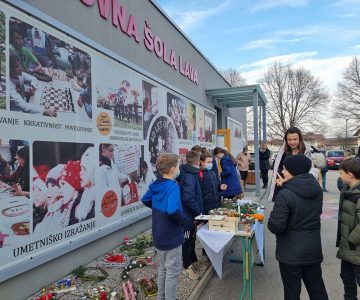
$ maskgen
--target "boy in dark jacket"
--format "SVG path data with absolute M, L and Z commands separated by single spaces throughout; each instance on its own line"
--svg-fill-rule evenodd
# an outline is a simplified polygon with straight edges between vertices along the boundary
M 179 185 L 180 187 L 181 202 L 187 220 L 184 226 L 185 233 L 184 235 L 185 241 L 182 249 L 184 273 L 187 275 L 193 280 L 199 279 L 199 275 L 195 271 L 192 264 L 198 261 L 195 251 L 196 231 L 196 226 L 194 221 L 195 217 L 203 213 L 203 203 L 199 180 L 198 181 L 199 171 L 199 167 L 200 153 L 192 150 L 190 150 L 186 155 L 186 164 L 182 165 L 182 173 Z
M 227 186 L 226 184 L 221 184 L 219 178 L 212 169 L 213 167 L 213 159 L 211 153 L 202 153 L 200 156 L 200 168 L 199 179 L 203 202 L 203 206 L 204 214 L 208 215 L 210 210 L 217 208 L 219 208 L 221 204 L 220 193 L 222 190 L 226 190 Z
M 336 245 L 340 248 L 336 256 L 341 259 L 341 271 L 340 275 L 343 281 L 344 287 L 344 300 L 357 299 L 357 285 L 360 285 L 360 208 L 360 158 L 349 158 L 341 163 L 339 167 L 340 177 L 344 185 L 340 195 L 339 208 L 338 229 Z
M 320 228 L 320 216 L 322 212 L 323 196 L 322 189 L 312 174 L 309 174 L 312 164 L 311 160 L 304 155 L 301 154 L 287 157 L 284 161 L 283 178 L 278 174 L 277 182 L 282 188 L 277 195 L 275 203 L 268 222 L 268 227 L 270 231 L 276 235 L 276 258 L 279 262 L 280 271 L 284 289 L 284 300 L 300 299 L 301 287 L 301 279 L 303 280 L 311 300 L 315 299 L 327 300 L 328 297 L 322 277 L 321 263 L 323 259 L 321 243 Z
M 146 206 L 152 208 L 152 231 L 154 242 L 159 260 L 158 279 L 158 299 L 176 299 L 176 290 L 178 278 L 182 268 L 181 264 L 182 256 L 182 245 L 184 241 L 184 234 L 183 227 L 186 217 L 183 212 L 181 204 L 179 188 L 174 178 L 179 174 L 179 157 L 174 154 L 164 154 L 159 157 L 156 163 L 157 168 L 162 175 L 162 177 L 158 179 L 150 185 L 147 193 L 143 196 L 142 201 Z

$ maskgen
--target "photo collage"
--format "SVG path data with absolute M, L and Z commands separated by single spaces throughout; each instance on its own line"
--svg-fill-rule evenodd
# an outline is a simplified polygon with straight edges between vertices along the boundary
M 149 210 L 142 204 L 141 199 L 148 187 L 159 175 L 156 168 L 156 161 L 162 153 L 177 153 L 184 162 L 186 153 L 195 143 L 210 148 L 214 147 L 216 124 L 215 112 L 199 105 L 156 81 L 137 72 L 86 45 L 35 19 L 0 3 L 0 124 L 2 128 L 0 136 L 0 254 L 1 258 L 0 271 L 18 260 L 35 257 L 39 253 L 50 252 L 52 244 L 66 247 L 73 242 L 91 235 L 94 228 L 100 238 L 102 228 L 116 226 L 125 221 L 130 223 L 148 215 Z M 106 130 L 100 131 L 99 118 Z

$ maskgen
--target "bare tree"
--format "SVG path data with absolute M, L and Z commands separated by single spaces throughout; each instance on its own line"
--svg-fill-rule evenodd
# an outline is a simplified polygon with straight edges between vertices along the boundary
M 337 90 L 337 102 L 335 106 L 334 105 L 335 111 L 335 117 L 341 118 L 349 121 L 349 128 L 354 129 L 358 128 L 360 123 L 360 58 L 354 57 L 347 68 L 343 71 L 343 80 L 338 83 Z
M 320 79 L 312 75 L 310 71 L 301 67 L 296 69 L 288 65 L 283 65 L 277 62 L 273 64 L 263 76 L 260 82 L 263 89 L 267 97 L 268 102 L 267 106 L 268 134 L 271 138 L 277 138 L 282 137 L 288 128 L 294 126 L 298 127 L 305 131 L 316 131 L 323 125 L 319 116 L 324 108 L 325 104 L 329 102 L 329 97 L 327 92 L 324 88 Z
M 242 77 L 240 72 L 233 68 L 229 68 L 220 72 L 222 73 L 222 74 L 226 80 L 230 83 L 232 87 L 244 85 L 246 84 L 246 80 Z

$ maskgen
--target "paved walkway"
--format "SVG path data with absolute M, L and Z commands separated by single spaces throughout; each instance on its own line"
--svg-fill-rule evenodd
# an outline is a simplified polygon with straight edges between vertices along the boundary
M 324 280 L 329 295 L 329 299 L 334 299 L 338 300 L 343 298 L 343 287 L 342 282 L 339 276 L 340 268 L 340 261 L 336 257 L 337 248 L 335 246 L 337 226 L 337 214 L 339 193 L 336 186 L 336 182 L 338 175 L 338 171 L 333 170 L 328 173 L 328 193 L 324 193 L 324 203 L 322 219 L 322 240 L 324 259 L 322 266 Z M 266 258 L 265 267 L 254 266 L 253 271 L 253 299 L 279 300 L 283 299 L 282 284 L 278 267 L 278 263 L 275 258 L 275 237 L 265 228 L 265 240 Z M 242 264 L 231 263 L 224 260 L 224 279 L 220 280 L 218 276 L 214 273 L 201 295 L 200 300 L 231 300 L 239 299 L 242 287 Z M 272 209 L 272 205 L 263 200 L 262 204 L 266 206 L 266 216 L 268 217 Z M 301 300 L 309 299 L 305 288 L 303 285 L 301 297 Z

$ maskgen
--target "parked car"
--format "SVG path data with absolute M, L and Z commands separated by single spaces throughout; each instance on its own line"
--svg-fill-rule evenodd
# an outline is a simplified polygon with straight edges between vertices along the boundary
M 326 160 L 328 168 L 331 168 L 338 169 L 338 168 L 340 164 L 345 158 L 344 151 L 342 150 L 330 150 L 326 152 Z

